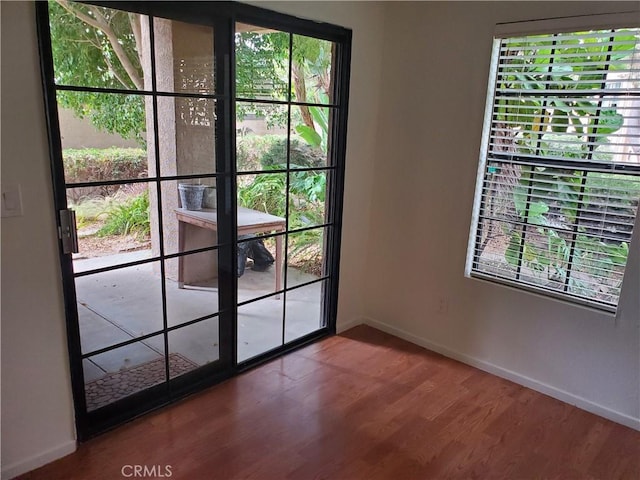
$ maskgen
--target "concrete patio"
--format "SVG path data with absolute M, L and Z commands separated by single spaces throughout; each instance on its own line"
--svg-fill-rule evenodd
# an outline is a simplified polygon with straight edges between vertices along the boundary
M 83 354 L 148 334 L 162 329 L 162 288 L 158 265 L 153 262 L 76 278 L 80 333 Z M 320 328 L 322 281 L 315 284 L 287 292 L 285 305 L 284 295 L 274 296 L 238 307 L 238 362 L 243 361 L 282 345 L 283 325 L 283 309 L 286 308 L 285 343 Z M 161 334 L 139 342 L 93 356 L 83 361 L 86 386 L 94 388 L 108 388 L 102 383 L 109 383 L 109 388 L 126 387 L 109 401 L 105 396 L 99 406 L 149 386 L 149 380 L 133 374 L 142 370 L 157 371 L 157 382 L 164 380 L 164 339 Z M 169 332 L 170 373 L 173 377 L 219 359 L 218 317 L 215 317 Z M 172 327 L 218 312 L 218 290 L 215 280 L 178 288 L 177 282 L 167 278 L 165 283 L 168 327 Z M 274 292 L 275 279 L 273 266 L 264 272 L 252 271 L 249 266 L 238 280 L 238 301 L 242 302 Z M 78 272 L 150 258 L 151 250 L 86 259 L 74 259 L 74 270 Z M 293 268 L 287 268 L 287 285 L 298 285 L 317 278 Z

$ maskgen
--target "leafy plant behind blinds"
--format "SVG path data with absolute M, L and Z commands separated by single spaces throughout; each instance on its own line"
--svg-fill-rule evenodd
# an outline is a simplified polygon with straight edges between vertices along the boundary
M 510 38 L 500 40 L 495 88 L 474 257 L 473 271 L 513 283 L 522 284 L 610 307 L 617 305 L 640 193 L 640 55 L 638 28 Z

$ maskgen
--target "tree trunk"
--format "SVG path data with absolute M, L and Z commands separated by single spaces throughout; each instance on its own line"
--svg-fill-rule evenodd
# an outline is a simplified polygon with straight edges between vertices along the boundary
M 144 63 L 141 58 L 142 52 L 142 44 L 141 21 L 141 15 L 134 13 L 128 13 L 131 28 L 135 38 L 136 50 L 140 59 L 140 65 L 143 70 L 143 78 L 144 76 Z
M 518 183 L 521 173 L 520 165 L 504 163 L 500 167 L 500 172 L 488 175 L 485 195 L 488 194 L 488 202 L 485 206 L 485 215 L 507 221 L 511 219 L 518 220 L 513 197 L 513 190 Z M 489 218 L 479 222 L 481 244 L 476 255 L 480 257 L 485 248 L 490 241 L 502 233 L 496 221 Z M 496 137 L 492 140 L 495 142 L 494 151 L 513 152 L 515 139 L 509 131 L 499 131 L 508 127 L 499 123 L 496 126 Z
M 307 98 L 304 72 L 304 68 L 295 61 L 292 61 L 292 79 L 294 86 L 295 93 L 297 101 L 302 102 L 306 102 Z M 303 121 L 305 125 L 315 130 L 314 122 L 308 106 L 302 105 L 299 106 Z

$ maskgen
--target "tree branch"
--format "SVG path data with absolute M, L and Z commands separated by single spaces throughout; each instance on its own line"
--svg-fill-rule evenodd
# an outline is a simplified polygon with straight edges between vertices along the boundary
M 89 10 L 99 21 L 102 26 L 100 29 L 105 33 L 117 57 L 133 83 L 139 89 L 143 89 L 144 87 L 142 80 L 139 76 L 137 71 L 119 41 L 115 33 L 96 7 L 89 7 Z
M 129 85 L 126 81 L 126 79 L 122 78 L 118 72 L 113 66 L 108 56 L 104 56 L 104 59 L 107 64 L 109 68 L 116 78 L 125 88 L 129 88 Z
M 108 56 L 104 55 L 102 57 L 107 65 L 109 69 L 114 75 L 118 81 L 122 84 L 124 88 L 129 88 L 130 84 L 125 79 L 120 76 L 118 72 L 114 69 L 112 64 Z M 99 37 L 96 31 L 93 31 L 93 36 L 95 39 L 95 41 L 88 39 L 87 42 L 95 48 L 101 51 L 101 45 Z
M 102 30 L 102 29 L 96 20 L 80 11 L 75 9 L 69 4 L 68 0 L 56 0 L 57 3 L 70 13 L 79 19 L 93 27 Z
M 140 89 L 144 88 L 142 80 L 139 76 L 135 67 L 127 55 L 124 49 L 118 40 L 117 36 L 107 21 L 97 8 L 92 6 L 88 7 L 89 11 L 93 14 L 94 18 L 86 14 L 79 10 L 72 7 L 67 0 L 56 0 L 62 7 L 77 18 L 91 26 L 102 31 L 106 36 L 113 50 L 125 71 L 136 88 Z M 121 82 L 121 79 L 116 76 Z

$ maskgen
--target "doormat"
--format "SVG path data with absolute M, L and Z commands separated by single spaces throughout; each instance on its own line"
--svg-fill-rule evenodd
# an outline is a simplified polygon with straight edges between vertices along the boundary
M 85 390 L 87 406 L 87 411 L 91 411 L 147 388 L 165 381 L 165 362 L 163 357 L 126 369 L 110 373 L 98 379 L 85 384 Z M 177 353 L 170 353 L 169 358 L 169 371 L 172 378 L 197 368 L 197 364 Z

